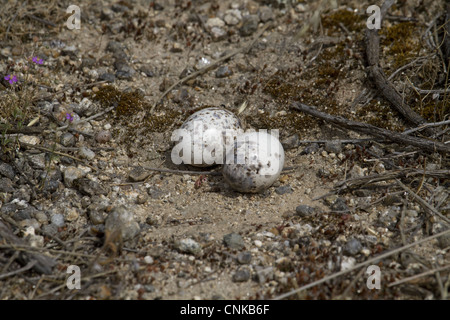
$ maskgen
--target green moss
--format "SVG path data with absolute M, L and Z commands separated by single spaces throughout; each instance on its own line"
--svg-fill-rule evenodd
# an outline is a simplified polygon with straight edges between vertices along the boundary
M 399 68 L 407 63 L 419 53 L 420 48 L 420 44 L 416 37 L 413 36 L 417 34 L 417 26 L 410 22 L 402 22 L 404 23 L 399 23 L 388 28 L 382 29 L 381 34 L 385 36 L 381 43 L 384 46 L 388 48 L 387 52 L 388 56 L 392 56 L 394 68 Z
M 340 28 L 341 22 L 349 31 L 353 31 L 357 32 L 362 30 L 365 26 L 364 22 L 365 18 L 351 11 L 343 9 L 326 16 L 322 20 L 323 26 L 328 29 L 332 29 L 336 30 Z
M 171 110 L 164 110 L 164 112 L 155 112 L 150 114 L 151 105 L 145 101 L 143 96 L 138 91 L 128 92 L 123 92 L 109 85 L 100 88 L 98 92 L 92 94 L 91 96 L 93 100 L 100 102 L 101 105 L 105 107 L 116 105 L 116 118 L 121 124 L 126 126 L 128 136 L 134 136 L 137 129 L 145 128 L 145 130 L 139 132 L 163 132 L 172 127 L 174 121 L 180 117 L 182 113 Z
M 122 93 L 117 89 L 110 85 L 108 85 L 100 88 L 98 92 L 95 92 L 91 93 L 91 98 L 95 101 L 99 102 L 103 107 L 108 107 L 119 103 Z

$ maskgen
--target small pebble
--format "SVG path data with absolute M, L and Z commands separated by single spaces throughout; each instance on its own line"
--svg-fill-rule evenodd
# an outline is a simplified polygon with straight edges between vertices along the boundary
M 139 224 L 135 221 L 133 211 L 128 208 L 124 206 L 118 206 L 120 207 L 115 207 L 107 217 L 105 223 L 105 231 L 112 233 L 115 231 L 121 232 L 122 238 L 125 241 L 130 240 L 137 236 L 141 232 Z
M 210 30 L 215 27 L 223 27 L 225 26 L 225 22 L 219 18 L 215 17 L 216 18 L 212 18 L 208 19 L 206 23 L 205 24 L 206 28 L 208 28 Z
M 95 195 L 107 195 L 108 191 L 99 183 L 93 180 L 91 180 L 86 178 L 82 178 L 75 181 L 74 180 L 74 184 L 80 192 L 84 195 L 91 196 L 91 197 Z
M 104 81 L 111 82 L 111 83 L 115 82 L 115 75 L 111 73 L 104 73 L 100 74 L 97 80 L 100 81 Z
M 241 264 L 249 264 L 251 262 L 252 258 L 252 254 L 250 252 L 246 251 L 242 252 L 240 252 L 237 256 L 237 261 Z
M 61 214 L 55 214 L 51 216 L 51 221 L 55 226 L 59 227 L 63 227 L 65 224 L 64 220 L 64 216 Z
M 270 280 L 272 280 L 274 276 L 274 268 L 272 267 L 255 266 L 255 275 L 254 280 L 258 282 L 259 284 L 263 284 Z
M 106 217 L 104 213 L 100 211 L 93 208 L 89 209 L 89 217 L 92 223 L 93 224 L 95 225 L 104 224 L 105 220 Z
M 362 245 L 360 241 L 356 239 L 353 238 L 349 240 L 344 247 L 343 252 L 348 255 L 353 256 L 359 253 L 362 249 Z
M 129 176 L 129 180 L 133 182 L 135 182 L 144 181 L 150 174 L 150 172 L 139 166 L 137 166 L 130 171 Z
M 242 236 L 239 236 L 241 235 L 234 233 L 230 233 L 232 234 L 228 234 L 223 237 L 223 240 L 226 246 L 230 248 L 239 250 L 244 248 L 245 246 Z
M 257 30 L 259 21 L 259 17 L 256 15 L 248 15 L 243 17 L 243 24 L 241 28 L 239 30 L 240 35 L 243 36 L 249 36 L 251 35 Z
M 79 149 L 79 155 L 82 159 L 83 158 L 90 160 L 94 159 L 95 155 L 95 154 L 92 150 L 84 146 Z
M 222 66 L 220 67 L 219 67 L 215 74 L 216 78 L 224 78 L 232 75 L 233 73 L 233 71 L 227 66 Z
M 334 153 L 336 154 L 342 151 L 342 143 L 338 141 L 328 141 L 325 143 L 324 150 L 330 153 Z
M 301 217 L 306 217 L 312 215 L 315 211 L 315 209 L 316 208 L 305 205 L 300 205 L 296 207 L 296 215 L 300 216 Z
M 97 133 L 95 137 L 96 141 L 100 143 L 105 143 L 110 141 L 112 137 L 111 132 L 107 130 L 102 130 Z
M 308 154 L 315 153 L 319 150 L 319 145 L 317 143 L 313 143 L 304 148 L 304 150 L 299 154 L 302 155 Z
M 282 141 L 281 142 L 281 143 L 285 150 L 289 150 L 295 148 L 299 146 L 299 138 L 298 134 L 294 134 L 294 135 L 288 137 Z
M 23 135 L 18 138 L 19 142 L 23 143 L 23 144 L 38 145 L 40 142 L 40 138 L 36 136 L 31 136 Z
M 338 197 L 335 201 L 331 206 L 330 208 L 335 211 L 348 211 L 349 209 L 347 205 L 345 200 L 342 198 Z
M 0 175 L 4 175 L 3 176 L 8 178 L 12 180 L 15 176 L 15 172 L 12 166 L 6 163 L 0 162 Z
M 280 195 L 293 193 L 293 190 L 291 186 L 289 185 L 282 185 L 284 186 L 277 187 L 275 190 L 276 193 Z
M 264 23 L 270 20 L 273 20 L 274 16 L 271 8 L 266 6 L 262 6 L 259 11 L 259 16 L 260 20 Z
M 144 260 L 146 264 L 152 264 L 154 263 L 154 259 L 150 256 L 148 255 L 144 257 Z
M 232 280 L 234 282 L 245 282 L 249 280 L 251 275 L 249 270 L 247 268 L 243 269 L 245 268 L 235 271 L 237 272 L 233 275 Z
M 190 253 L 195 255 L 201 252 L 201 245 L 199 244 L 195 241 L 193 239 L 187 238 L 188 239 L 183 239 L 175 242 L 174 247 L 179 251 L 183 253 Z
M 241 12 L 237 9 L 230 9 L 225 12 L 224 20 L 227 25 L 235 25 L 239 23 L 242 19 L 242 17 Z
M 1 178 L 0 181 L 0 192 L 4 193 L 13 192 L 14 190 L 13 185 L 11 179 L 7 178 Z
M 60 141 L 63 146 L 67 147 L 71 147 L 75 145 L 76 139 L 75 141 L 75 136 L 69 132 L 66 132 L 60 137 Z

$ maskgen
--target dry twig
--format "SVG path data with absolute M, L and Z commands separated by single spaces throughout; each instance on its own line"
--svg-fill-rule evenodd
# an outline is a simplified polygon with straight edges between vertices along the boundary
M 432 141 L 416 137 L 409 136 L 396 132 L 380 128 L 372 125 L 346 119 L 339 116 L 333 116 L 319 111 L 314 108 L 298 102 L 294 102 L 291 106 L 295 109 L 306 113 L 321 119 L 338 125 L 351 130 L 360 132 L 406 145 L 411 145 L 430 152 L 437 152 L 450 153 L 450 146 L 436 141 Z
M 379 55 L 380 39 L 377 29 L 367 29 L 366 34 L 366 51 L 368 63 L 369 64 L 368 69 L 369 73 L 374 81 L 375 85 L 388 101 L 390 101 L 397 111 L 401 113 L 407 120 L 416 125 L 420 125 L 427 122 L 423 118 L 411 109 L 404 101 L 404 99 L 387 78 L 379 64 Z M 385 1 L 381 9 L 381 18 L 383 19 L 388 9 L 393 3 L 393 1 L 389 0 Z M 427 130 L 427 133 L 432 134 L 431 130 Z

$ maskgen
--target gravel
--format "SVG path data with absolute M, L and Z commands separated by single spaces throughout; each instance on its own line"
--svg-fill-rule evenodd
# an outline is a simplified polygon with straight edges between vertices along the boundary
M 259 21 L 259 17 L 256 15 L 248 15 L 243 17 L 242 26 L 239 30 L 240 35 L 245 37 L 251 35 L 257 30 Z
M 223 237 L 223 241 L 226 246 L 232 249 L 240 250 L 244 248 L 245 246 L 243 238 L 239 234 L 233 233 L 229 234 L 228 234 Z
M 238 253 L 237 257 L 237 261 L 241 264 L 250 264 L 251 260 L 252 260 L 252 256 L 251 252 L 247 251 L 242 252 Z
M 403 195 L 387 195 L 397 189 L 382 181 L 376 189 L 371 182 L 364 189 L 344 190 L 337 195 L 325 196 L 325 203 L 313 200 L 329 193 L 341 180 L 385 172 L 394 168 L 375 159 L 382 156 L 400 167 L 421 168 L 425 162 L 427 171 L 449 167 L 444 156 L 412 152 L 400 145 L 369 141 L 361 144 L 365 149 L 351 143 L 343 145 L 335 139 L 360 139 L 366 136 L 341 130 L 290 109 L 289 102 L 295 98 L 322 110 L 369 123 L 376 117 L 358 102 L 352 109 L 328 106 L 347 106 L 368 84 L 365 73 L 357 68 L 363 32 L 350 30 L 354 41 L 350 41 L 342 26 L 350 27 L 345 20 L 334 28 L 329 26 L 343 9 L 349 14 L 364 7 L 359 2 L 339 1 L 339 9 L 321 11 L 323 38 L 317 39 L 309 25 L 312 12 L 316 10 L 312 3 L 291 4 L 285 1 L 250 1 L 242 3 L 227 0 L 218 4 L 205 2 L 192 8 L 185 2 L 144 2 L 90 3 L 83 10 L 82 33 L 61 30 L 62 35 L 33 34 L 33 39 L 22 37 L 20 45 L 8 38 L 0 51 L 0 67 L 21 77 L 30 60 L 19 52 L 33 52 L 45 61 L 29 68 L 31 84 L 42 83 L 37 89 L 49 101 L 35 101 L 40 118 L 30 129 L 44 128 L 40 134 L 16 135 L 22 140 L 81 159 L 77 160 L 21 144 L 0 151 L 0 219 L 11 217 L 20 227 L 8 222 L 8 228 L 27 245 L 34 245 L 58 259 L 59 267 L 53 268 L 51 278 L 63 279 L 64 265 L 77 264 L 88 281 L 82 281 L 82 290 L 59 289 L 52 295 L 62 299 L 240 299 L 269 299 L 365 261 L 402 243 L 397 225 L 404 209 L 404 230 L 415 230 L 410 241 L 424 239 L 422 209 L 414 202 L 403 203 Z M 199 187 L 200 175 L 146 172 L 143 166 L 200 171 L 205 170 L 171 163 L 171 131 L 199 108 L 221 105 L 239 115 L 246 128 L 279 128 L 289 170 L 263 194 L 249 195 L 231 191 L 220 176 L 206 175 L 206 180 Z M 42 281 L 36 291 L 37 270 L 28 270 L 5 279 L 0 299 L 17 299 L 32 296 L 38 299 L 56 286 L 52 281 Z M 448 236 L 409 249 L 413 254 L 440 267 L 448 264 Z M 333 299 L 342 295 L 354 275 L 348 274 L 335 279 L 332 287 L 320 285 L 292 296 L 296 299 Z M 164 90 L 188 74 L 246 46 L 267 21 L 277 21 L 255 41 L 251 50 L 245 50 L 204 73 L 178 85 L 163 98 L 157 101 Z M 420 196 L 440 210 L 448 206 L 448 187 L 442 179 L 425 177 Z M 365 281 L 356 281 L 346 296 L 351 299 L 410 298 L 402 292 L 404 285 L 381 291 L 367 290 Z M 422 263 L 414 261 L 398 265 L 399 258 L 393 256 L 382 264 L 393 280 L 423 272 Z M 75 120 L 81 120 L 112 106 L 117 109 L 72 127 L 83 132 L 55 129 L 67 123 L 65 112 L 72 112 Z M 401 130 L 404 125 L 380 109 L 376 116 L 383 116 L 383 125 Z M 9 250 L 1 250 L 0 261 L 13 261 L 6 273 L 22 268 L 20 259 L 12 260 Z M 440 298 L 433 275 L 423 279 L 431 298 Z M 380 62 L 389 74 L 395 64 L 385 47 Z M 424 20 L 421 12 L 412 12 L 421 30 L 438 12 L 431 12 Z M 19 14 L 14 23 L 14 34 L 22 32 L 20 23 L 39 24 Z M 321 79 L 318 75 L 336 68 L 336 76 Z M 6 84 L 2 94 L 23 93 Z M 414 177 L 400 178 L 414 189 Z M 62 21 L 64 10 L 57 10 L 54 21 Z M 297 39 L 301 24 L 310 29 Z M 433 235 L 444 227 L 433 221 Z M 70 33 L 70 44 L 51 37 L 65 37 Z M 6 28 L 8 21 L 0 12 L 0 25 Z M 23 123 L 24 127 L 38 115 L 30 114 Z M 425 286 L 419 282 L 407 285 L 422 290 Z M 392 15 L 402 15 L 401 10 L 391 8 Z M 402 71 L 410 77 L 412 67 Z M 413 9 L 407 2 L 401 9 Z M 303 141 L 319 141 L 305 146 Z M 50 236 L 58 236 L 63 245 Z M 111 83 L 94 83 L 103 80 Z
M 65 225 L 65 221 L 64 216 L 65 215 L 57 213 L 59 214 L 53 214 L 51 217 L 51 223 L 55 225 L 57 227 L 63 227 Z

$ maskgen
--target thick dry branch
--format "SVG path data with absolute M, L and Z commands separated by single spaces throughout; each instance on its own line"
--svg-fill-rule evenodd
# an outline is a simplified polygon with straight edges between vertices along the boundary
M 301 111 L 318 118 L 335 124 L 351 130 L 371 135 L 379 138 L 383 138 L 391 141 L 405 145 L 411 145 L 419 148 L 425 151 L 432 152 L 437 152 L 450 153 L 450 146 L 443 143 L 406 135 L 396 132 L 376 127 L 372 125 L 346 119 L 339 116 L 334 116 L 324 113 L 304 104 L 295 101 L 291 106 L 295 109 Z
M 395 108 L 399 112 L 410 122 L 416 125 L 421 125 L 427 121 L 410 108 L 405 102 L 401 94 L 399 93 L 388 79 L 379 64 L 379 60 L 380 38 L 377 29 L 367 29 L 366 34 L 366 52 L 368 64 L 368 71 L 376 86 L 384 96 Z M 381 9 L 383 18 L 389 8 L 392 5 L 393 1 L 386 1 Z M 427 129 L 427 135 L 432 133 L 431 129 Z
M 21 251 L 17 260 L 22 264 L 25 265 L 33 261 L 37 262 L 32 266 L 35 271 L 39 273 L 48 274 L 52 274 L 52 268 L 57 264 L 56 260 L 48 256 L 38 253 L 27 252 Z M 25 243 L 22 239 L 18 238 L 9 228 L 9 227 L 0 220 L 0 241 L 8 243 L 12 245 L 13 248 L 16 245 L 24 245 Z

